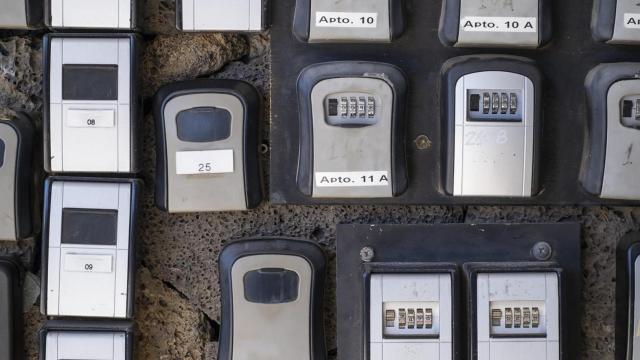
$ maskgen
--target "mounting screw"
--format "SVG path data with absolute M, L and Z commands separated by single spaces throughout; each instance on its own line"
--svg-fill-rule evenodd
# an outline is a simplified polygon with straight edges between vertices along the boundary
M 552 255 L 553 251 L 551 246 L 546 242 L 538 242 L 533 246 L 532 250 L 532 254 L 537 260 L 541 261 L 545 261 L 550 259 Z
M 360 256 L 362 261 L 365 262 L 371 262 L 373 259 L 375 255 L 373 248 L 369 247 L 365 247 L 360 250 Z
M 431 140 L 425 135 L 419 135 L 414 141 L 417 149 L 420 150 L 427 150 L 431 148 L 433 144 Z

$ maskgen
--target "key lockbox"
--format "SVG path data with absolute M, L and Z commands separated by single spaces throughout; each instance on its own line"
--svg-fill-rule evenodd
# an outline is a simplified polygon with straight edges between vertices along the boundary
M 538 161 L 541 132 L 541 75 L 531 60 L 512 56 L 490 55 L 456 57 L 444 64 L 442 72 L 442 106 L 445 134 L 445 144 L 443 150 L 446 155 L 444 183 L 446 193 L 455 196 L 501 197 L 531 197 L 538 193 Z
M 41 311 L 44 315 L 53 316 L 112 318 L 130 318 L 133 314 L 135 271 L 135 250 L 134 245 L 137 208 L 140 186 L 139 180 L 120 179 L 53 177 L 45 182 L 45 202 L 44 221 Z
M 536 48 L 542 46 L 551 39 L 551 1 L 547 0 L 443 0 L 439 32 L 439 36 L 442 43 L 448 46 L 463 47 L 495 47 Z
M 593 37 L 596 41 L 605 42 L 612 44 L 636 44 L 640 43 L 640 2 L 633 0 L 594 0 L 593 7 L 591 27 Z
M 640 200 L 640 186 L 635 179 L 640 170 L 640 155 L 637 150 L 640 146 L 640 79 L 636 76 L 640 69 L 640 63 L 613 63 L 599 65 L 590 71 L 585 81 L 589 114 L 588 140 L 586 144 L 580 180 L 584 188 L 591 194 L 608 199 Z
M 26 29 L 35 28 L 41 25 L 43 14 L 43 2 L 40 0 L 0 0 L 0 28 L 15 29 Z
M 298 40 L 311 43 L 326 42 L 389 42 L 399 37 L 404 30 L 405 23 L 404 16 L 404 0 L 350 0 L 344 1 L 322 0 L 296 0 L 293 28 L 294 34 Z
M 297 183 L 301 193 L 314 198 L 369 198 L 392 197 L 402 194 L 407 188 L 407 175 L 404 144 L 404 112 L 406 88 L 406 80 L 400 69 L 388 64 L 369 62 L 332 62 L 308 66 L 300 75 L 298 81 L 298 94 L 300 125 Z
M 75 0 L 44 0 L 46 9 L 45 22 L 48 27 L 55 29 L 91 29 L 132 30 L 137 28 L 138 0 L 101 0 L 97 1 Z
M 22 316 L 23 290 L 22 292 L 23 281 L 22 272 L 19 264 L 14 258 L 5 256 L 0 256 L 0 360 L 20 360 L 24 359 L 23 338 L 23 320 Z
M 33 192 L 33 156 L 32 151 L 34 144 L 34 127 L 30 118 L 23 114 L 0 116 L 0 200 L 0 215 L 0 240 L 19 240 L 31 235 L 33 227 L 32 222 Z
M 269 16 L 268 5 L 269 7 L 269 0 L 235 0 L 231 1 L 221 0 L 176 0 L 176 22 L 178 30 L 189 31 L 233 31 L 252 32 L 264 30 L 267 28 Z
M 219 260 L 219 268 L 222 306 L 222 323 L 218 359 L 223 360 L 254 359 L 259 348 L 259 357 L 266 359 L 299 360 L 324 360 L 328 357 L 324 338 L 323 311 L 324 282 L 326 269 L 324 253 L 319 246 L 313 242 L 278 238 L 263 238 L 237 241 L 229 244 L 222 250 Z
M 48 320 L 40 331 L 40 360 L 66 360 L 71 359 L 94 360 L 133 360 L 133 348 L 134 342 L 133 323 L 125 321 L 104 321 Z
M 640 334 L 637 330 L 640 326 L 640 278 L 637 276 L 640 275 L 640 233 L 629 233 L 620 241 L 616 253 L 617 257 L 616 290 L 616 312 L 615 345 L 615 360 L 634 360 L 640 357 Z
M 155 111 L 157 135 L 156 148 L 157 161 L 156 182 L 156 203 L 159 208 L 172 212 L 216 211 L 245 210 L 257 206 L 262 198 L 262 188 L 259 153 L 260 123 L 263 119 L 261 97 L 256 88 L 246 82 L 230 80 L 198 79 L 170 84 L 160 89 L 155 98 Z
M 79 173 L 133 173 L 138 171 L 138 153 L 137 124 L 140 117 L 137 87 L 137 37 L 132 34 L 46 34 L 44 41 L 44 72 L 45 112 L 44 116 L 45 168 L 50 173 L 72 172 Z

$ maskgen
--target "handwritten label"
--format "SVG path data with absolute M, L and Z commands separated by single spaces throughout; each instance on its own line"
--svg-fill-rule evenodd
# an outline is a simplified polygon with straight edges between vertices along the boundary
M 316 187 L 357 187 L 380 186 L 385 186 L 389 185 L 390 181 L 389 173 L 386 171 L 365 171 L 361 172 L 316 172 L 315 177 Z
M 348 12 L 316 12 L 316 27 L 353 28 L 377 28 L 378 13 Z
M 462 30 L 468 32 L 510 32 L 531 33 L 535 33 L 538 31 L 537 26 L 537 18 L 533 17 L 477 17 L 469 16 L 464 18 L 463 18 L 460 24 Z
M 230 173 L 234 173 L 234 163 L 233 150 L 211 150 L 207 151 L 185 151 L 176 153 L 176 175 L 182 175 L 213 174 Z

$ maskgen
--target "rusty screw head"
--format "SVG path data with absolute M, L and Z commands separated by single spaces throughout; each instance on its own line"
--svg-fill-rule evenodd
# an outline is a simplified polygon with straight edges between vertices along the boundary
M 432 142 L 426 135 L 419 135 L 414 141 L 418 150 L 427 150 L 431 148 L 433 143 Z
M 373 259 L 375 255 L 373 248 L 369 247 L 365 247 L 360 250 L 360 256 L 362 261 L 365 262 L 371 262 Z
M 553 251 L 551 246 L 546 242 L 538 242 L 533 246 L 532 250 L 532 254 L 534 258 L 540 261 L 546 261 L 550 259 L 552 255 Z

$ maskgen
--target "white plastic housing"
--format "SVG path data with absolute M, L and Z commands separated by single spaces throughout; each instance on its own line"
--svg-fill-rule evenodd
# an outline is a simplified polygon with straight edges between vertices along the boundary
M 71 359 L 94 360 L 126 360 L 126 333 L 63 331 L 47 332 L 46 339 L 45 360 L 66 360 Z

